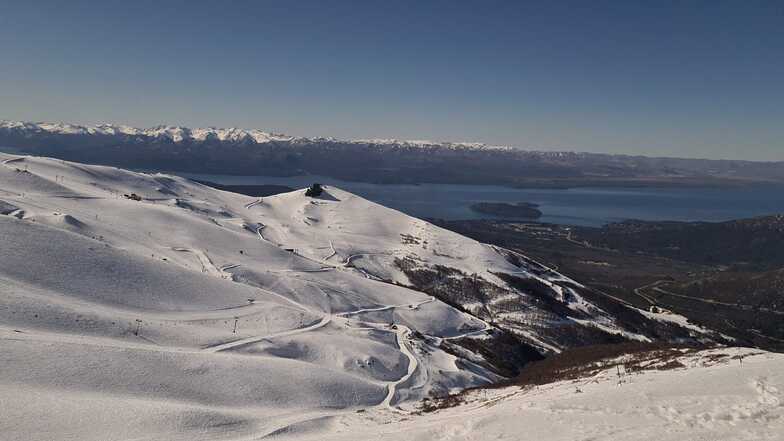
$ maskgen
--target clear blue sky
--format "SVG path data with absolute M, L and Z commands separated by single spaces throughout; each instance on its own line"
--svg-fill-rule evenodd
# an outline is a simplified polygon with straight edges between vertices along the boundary
M 307 136 L 366 137 L 479 141 L 547 150 L 572 150 L 695 157 L 784 160 L 784 1 L 579 2 L 463 1 L 139 1 L 0 1 L 0 119 L 126 123 L 143 127 L 160 124 L 256 128 Z

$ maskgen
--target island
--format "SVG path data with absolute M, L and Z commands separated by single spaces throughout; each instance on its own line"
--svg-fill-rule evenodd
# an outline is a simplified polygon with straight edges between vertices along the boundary
M 537 219 L 541 217 L 543 213 L 538 208 L 538 204 L 526 202 L 519 202 L 515 204 L 499 202 L 479 202 L 471 205 L 470 209 L 476 212 L 500 217 L 515 218 Z

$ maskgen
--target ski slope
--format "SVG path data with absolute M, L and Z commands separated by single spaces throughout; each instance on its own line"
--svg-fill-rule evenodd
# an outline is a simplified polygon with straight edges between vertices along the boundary
M 474 347 L 494 348 L 499 329 L 477 312 L 501 303 L 519 308 L 506 315 L 519 318 L 540 314 L 545 303 L 509 286 L 503 274 L 536 280 L 563 310 L 575 315 L 559 317 L 539 325 L 581 327 L 633 339 L 648 339 L 568 288 L 579 285 L 554 272 L 520 265 L 502 251 L 331 187 L 318 198 L 307 197 L 302 190 L 261 199 L 221 191 L 175 176 L 143 173 L 37 157 L 0 154 L 0 408 L 0 432 L 3 440 L 212 439 L 258 439 L 264 436 L 330 434 L 335 421 L 363 414 L 380 422 L 408 416 L 420 398 L 500 381 L 503 373 Z M 504 294 L 483 304 L 460 303 L 453 307 L 418 287 L 401 265 L 402 259 L 417 270 L 441 273 L 433 283 L 472 281 Z M 561 334 L 542 334 L 542 328 L 520 328 L 518 336 L 546 353 L 570 345 Z
M 191 439 L 259 434 L 283 414 L 342 413 L 358 408 L 377 408 L 396 413 L 403 401 L 494 381 L 499 376 L 477 365 L 466 366 L 432 342 L 486 329 L 488 324 L 420 292 L 383 281 L 345 263 L 382 250 L 383 243 L 368 249 L 361 243 L 349 250 L 345 240 L 324 256 L 318 254 L 329 242 L 297 243 L 298 251 L 278 242 L 282 226 L 298 220 L 281 199 L 279 212 L 269 212 L 267 202 L 209 188 L 175 176 L 140 174 L 109 167 L 91 166 L 44 158 L 0 155 L 0 396 L 2 409 L 16 408 L 0 415 L 2 439 L 110 439 L 117 438 Z M 311 200 L 299 192 L 287 196 L 291 206 L 304 206 Z M 139 201 L 123 196 L 137 194 Z

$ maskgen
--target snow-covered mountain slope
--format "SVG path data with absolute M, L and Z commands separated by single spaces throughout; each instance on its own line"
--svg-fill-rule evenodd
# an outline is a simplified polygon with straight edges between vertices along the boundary
M 286 421 L 279 432 L 285 440 L 406 440 L 419 441 L 442 440 L 462 441 L 475 440 L 517 440 L 532 439 L 546 441 L 598 440 L 632 441 L 647 440 L 675 441 L 690 440 L 743 441 L 782 440 L 784 432 L 784 355 L 745 350 L 724 349 L 696 353 L 680 358 L 681 368 L 661 370 L 653 369 L 619 377 L 615 368 L 605 370 L 592 377 L 534 387 L 516 387 L 477 391 L 468 395 L 466 403 L 453 408 L 419 415 L 379 425 L 373 415 L 348 415 L 314 421 Z M 735 358 L 744 354 L 742 364 Z
M 256 130 L 247 130 L 235 128 L 191 128 L 176 126 L 158 126 L 150 128 L 137 128 L 125 125 L 106 124 L 82 125 L 63 123 L 39 122 L 24 122 L 0 120 L 0 130 L 13 131 L 21 134 L 56 135 L 85 135 L 139 138 L 146 137 L 178 143 L 182 142 L 215 140 L 223 142 L 237 142 L 250 141 L 256 143 L 263 143 L 275 141 L 292 141 L 295 137 Z
M 0 154 L 0 408 L 16 410 L 0 414 L 0 431 L 6 439 L 110 439 L 115 438 L 190 439 L 253 436 L 273 430 L 281 420 L 314 414 L 351 412 L 359 408 L 387 414 L 418 399 L 497 381 L 541 353 L 581 344 L 622 339 L 707 338 L 703 331 L 665 323 L 673 317 L 648 317 L 615 303 L 611 308 L 585 298 L 580 285 L 523 257 L 476 242 L 332 187 L 315 199 L 301 190 L 260 200 L 211 188 L 176 176 L 136 173 L 111 167 L 85 165 L 46 158 Z
M 266 241 L 293 252 L 327 268 L 353 267 L 371 278 L 418 289 L 511 332 L 544 352 L 556 352 L 565 347 L 583 344 L 605 342 L 614 338 L 648 341 L 659 338 L 705 337 L 710 332 L 665 325 L 665 318 L 626 308 L 616 317 L 582 294 L 597 296 L 578 283 L 523 256 L 471 240 L 457 234 L 368 201 L 336 188 L 329 188 L 320 198 L 303 198 L 300 191 L 265 198 L 249 208 L 261 218 L 259 234 Z

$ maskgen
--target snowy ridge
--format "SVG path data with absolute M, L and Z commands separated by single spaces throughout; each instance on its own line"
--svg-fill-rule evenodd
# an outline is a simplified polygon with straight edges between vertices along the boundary
M 539 386 L 515 387 L 476 391 L 467 395 L 464 405 L 382 425 L 370 424 L 360 416 L 345 416 L 318 431 L 301 431 L 289 438 L 303 440 L 402 440 L 424 441 L 443 439 L 458 441 L 535 439 L 547 441 L 598 440 L 633 441 L 644 440 L 678 441 L 687 440 L 714 440 L 741 441 L 780 440 L 784 427 L 784 355 L 736 348 L 703 351 L 676 358 L 681 368 L 627 372 L 624 368 L 600 370 L 593 376 Z
M 242 143 L 246 142 L 260 144 L 275 142 L 303 143 L 308 142 L 337 142 L 341 143 L 423 148 L 474 149 L 492 149 L 501 150 L 512 148 L 501 146 L 490 146 L 483 143 L 467 142 L 440 142 L 421 140 L 373 139 L 345 140 L 317 137 L 309 138 L 291 136 L 258 130 L 248 130 L 236 128 L 192 128 L 163 125 L 145 129 L 132 127 L 125 125 L 105 124 L 85 125 L 45 122 L 24 122 L 0 120 L 0 130 L 12 131 L 24 134 L 49 135 L 92 135 L 126 137 L 132 138 L 139 137 L 169 141 L 175 143 L 217 141 L 228 143 Z
M 383 145 L 411 147 L 430 148 L 472 149 L 483 150 L 483 149 L 504 150 L 513 148 L 506 146 L 493 146 L 478 142 L 442 142 L 426 140 L 409 140 L 387 139 L 358 139 L 347 142 L 362 144 Z
M 144 137 L 169 140 L 176 143 L 187 141 L 203 142 L 212 139 L 224 142 L 241 142 L 248 141 L 258 143 L 263 143 L 275 141 L 292 141 L 294 137 L 255 130 L 246 130 L 235 128 L 199 128 L 193 129 L 176 126 L 160 126 L 144 129 L 136 128 L 124 125 L 102 124 L 90 125 L 80 125 L 64 123 L 35 122 L 19 122 L 2 120 L 0 124 L 1 129 L 40 134 L 73 135 L 90 135 Z

